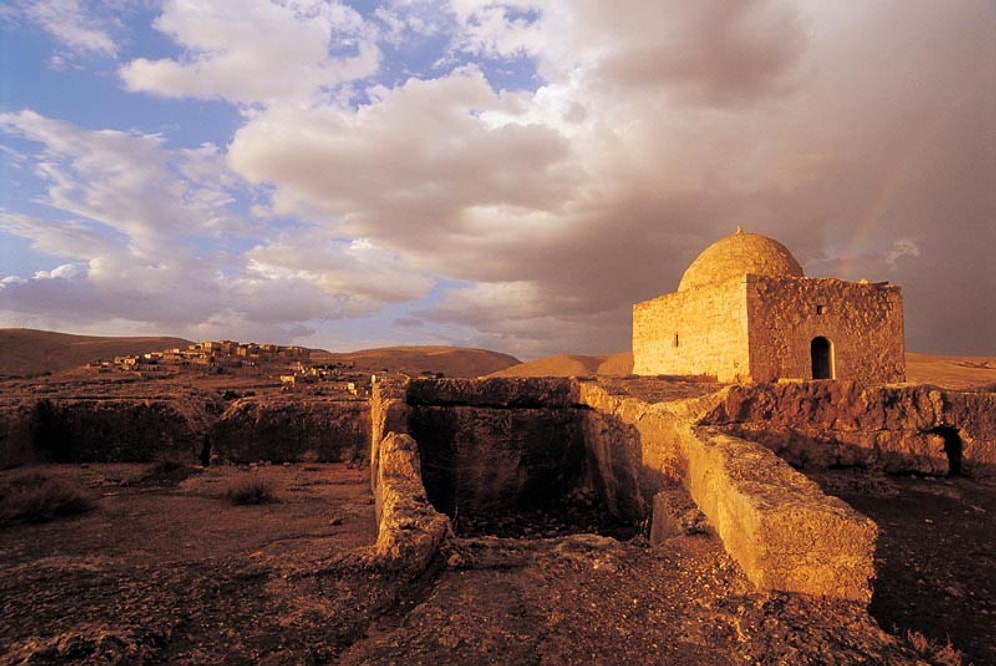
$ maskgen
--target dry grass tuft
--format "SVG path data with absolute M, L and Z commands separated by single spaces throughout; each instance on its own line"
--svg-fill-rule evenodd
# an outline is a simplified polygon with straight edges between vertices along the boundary
M 275 483 L 270 479 L 253 473 L 249 476 L 236 479 L 229 486 L 226 492 L 226 496 L 234 505 L 254 505 L 275 503 L 279 501 L 275 487 Z
M 176 459 L 170 458 L 165 458 L 152 464 L 146 472 L 146 476 L 163 476 L 173 473 L 186 467 L 185 463 Z
M 202 468 L 191 466 L 181 460 L 172 458 L 165 458 L 149 465 L 140 476 L 130 481 L 129 485 L 140 487 L 175 487 L 191 476 L 202 472 Z
M 920 631 L 908 630 L 906 634 L 907 642 L 922 656 L 941 666 L 962 666 L 964 661 L 964 654 L 949 642 L 942 646 L 934 643 Z
M 0 481 L 0 527 L 21 523 L 39 523 L 81 514 L 89 511 L 95 508 L 94 498 L 81 487 L 69 481 L 51 477 L 41 472 L 29 472 Z

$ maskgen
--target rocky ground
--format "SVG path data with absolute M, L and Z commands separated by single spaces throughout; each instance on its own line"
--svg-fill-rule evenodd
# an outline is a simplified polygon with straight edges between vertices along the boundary
M 876 521 L 881 531 L 877 545 L 877 579 L 870 611 L 882 627 L 900 635 L 921 635 L 942 646 L 949 642 L 965 654 L 964 663 L 996 664 L 996 636 L 992 635 L 996 620 L 996 486 L 984 485 L 962 477 L 888 476 L 838 469 L 814 475 L 826 492 L 837 495 Z
M 996 490 L 967 481 L 874 477 L 850 472 L 827 474 L 820 482 L 879 521 L 885 530 L 879 547 L 879 578 L 871 610 L 885 634 L 862 608 L 790 595 L 758 596 L 713 536 L 687 534 L 651 548 L 640 536 L 626 542 L 593 534 L 567 534 L 573 525 L 546 516 L 540 537 L 461 536 L 448 545 L 437 573 L 414 582 L 355 556 L 376 538 L 367 470 L 335 464 L 247 468 L 229 467 L 191 468 L 150 475 L 148 465 L 49 466 L 44 472 L 80 482 L 98 497 L 95 509 L 83 516 L 49 523 L 12 525 L 0 532 L 0 663 L 283 663 L 728 664 L 960 663 L 994 663 L 993 613 Z M 238 507 L 226 499 L 226 489 L 254 474 L 271 479 L 280 503 Z

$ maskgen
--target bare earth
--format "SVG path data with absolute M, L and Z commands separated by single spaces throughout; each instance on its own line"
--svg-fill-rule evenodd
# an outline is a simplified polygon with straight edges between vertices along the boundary
M 367 470 L 333 464 L 238 468 L 190 468 L 172 476 L 144 478 L 147 465 L 50 466 L 45 472 L 78 480 L 100 497 L 97 510 L 78 518 L 39 525 L 13 526 L 0 533 L 1 663 L 365 663 L 388 664 L 491 663 L 802 664 L 915 663 L 916 652 L 906 642 L 883 633 L 858 606 L 791 595 L 758 596 L 712 535 L 683 535 L 652 548 L 640 537 L 626 543 L 593 534 L 570 535 L 569 524 L 543 538 L 464 538 L 455 540 L 440 574 L 416 585 L 352 567 L 346 554 L 376 539 Z M 871 477 L 853 472 L 834 472 L 820 479 L 824 486 L 866 511 L 886 528 L 880 547 L 880 573 L 871 610 L 881 626 L 899 637 L 919 631 L 938 648 L 951 641 L 970 664 L 996 662 L 991 626 L 996 606 L 996 489 L 961 480 Z M 256 473 L 274 480 L 281 504 L 233 507 L 223 495 L 234 479 Z
M 0 663 L 201 663 L 248 663 L 268 654 L 322 657 L 335 649 L 335 619 L 328 616 L 345 600 L 315 590 L 309 581 L 296 581 L 295 574 L 319 570 L 323 561 L 373 541 L 376 533 L 367 472 L 336 465 L 269 467 L 253 471 L 237 467 L 189 468 L 191 476 L 175 486 L 176 477 L 142 479 L 146 465 L 96 465 L 92 466 L 45 466 L 44 472 L 77 479 L 99 496 L 97 509 L 79 518 L 39 525 L 22 525 L 6 529 L 0 542 L 0 596 L 3 606 L 0 634 Z M 250 474 L 264 475 L 275 482 L 281 503 L 253 506 L 233 506 L 224 496 L 232 480 Z M 347 625 L 342 633 L 356 633 L 356 627 Z
M 992 630 L 996 623 L 996 487 L 960 477 L 885 476 L 852 470 L 833 470 L 813 475 L 827 493 L 837 495 L 874 520 L 881 530 L 877 544 L 875 593 L 869 610 L 884 629 L 904 636 L 910 631 L 919 632 L 941 645 L 949 641 L 964 654 L 964 664 L 996 664 L 996 637 Z

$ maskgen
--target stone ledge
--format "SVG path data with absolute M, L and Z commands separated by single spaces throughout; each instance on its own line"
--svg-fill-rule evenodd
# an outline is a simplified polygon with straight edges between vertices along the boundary
M 957 443 L 958 473 L 980 480 L 996 478 L 996 392 L 948 390 L 926 385 L 901 385 L 879 386 L 846 381 L 835 381 L 726 387 L 715 407 L 704 412 L 698 423 L 716 427 L 726 433 L 760 443 L 797 467 L 822 468 L 839 465 L 857 465 L 882 468 L 893 473 L 945 474 L 949 472 L 951 462 L 946 442 L 939 432 L 949 430 Z
M 387 561 L 392 571 L 418 574 L 428 569 L 439 553 L 440 547 L 451 531 L 449 518 L 435 510 L 427 499 L 422 483 L 417 442 L 408 435 L 391 432 L 379 443 L 377 470 L 374 491 L 378 529 L 378 537 L 374 547 L 374 557 Z
M 441 379 L 417 378 L 408 383 L 407 402 L 411 405 L 423 405 L 446 406 L 451 405 L 504 408 L 559 408 L 580 406 L 580 400 L 577 382 L 567 378 L 529 378 Z
M 762 590 L 778 590 L 849 599 L 866 603 L 871 602 L 875 544 L 878 531 L 875 523 L 838 499 L 824 494 L 817 484 L 796 471 L 768 450 L 745 440 L 720 434 L 708 428 L 694 428 L 693 439 L 685 438 L 684 446 L 688 467 L 687 483 L 693 498 L 712 523 L 723 540 L 726 550 L 740 563 L 749 579 Z
M 792 592 L 870 602 L 874 572 L 874 545 L 878 530 L 873 522 L 841 501 L 824 494 L 819 487 L 762 446 L 706 428 L 693 426 L 698 416 L 715 407 L 722 395 L 650 405 L 630 397 L 621 399 L 590 383 L 581 385 L 582 398 L 590 407 L 634 427 L 643 464 L 685 485 L 722 540 L 728 553 L 739 563 L 748 577 L 760 590 Z

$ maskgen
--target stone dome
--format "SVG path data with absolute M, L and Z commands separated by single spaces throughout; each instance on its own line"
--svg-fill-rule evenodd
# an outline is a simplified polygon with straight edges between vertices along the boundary
M 738 228 L 736 232 L 715 242 L 703 251 L 691 264 L 685 272 L 679 284 L 678 291 L 683 291 L 721 282 L 748 274 L 772 277 L 805 277 L 802 267 L 785 246 L 771 238 L 755 233 L 747 233 Z

